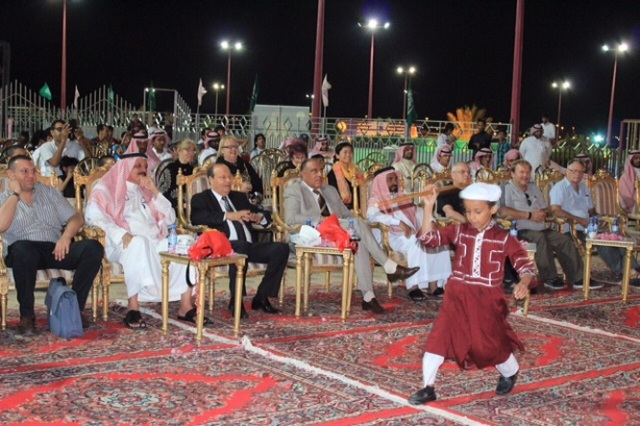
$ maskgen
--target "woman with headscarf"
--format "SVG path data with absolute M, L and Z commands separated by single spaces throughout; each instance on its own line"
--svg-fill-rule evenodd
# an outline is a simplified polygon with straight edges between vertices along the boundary
M 637 179 L 640 179 L 640 150 L 630 150 L 626 159 L 623 173 L 620 179 L 620 188 L 621 204 L 624 210 L 628 213 L 636 213 L 636 206 L 637 204 L 635 186 Z
M 363 180 L 364 176 L 362 172 L 354 162 L 354 154 L 352 145 L 347 142 L 342 142 L 335 147 L 337 160 L 334 164 L 331 171 L 327 175 L 329 185 L 334 186 L 338 191 L 344 204 L 348 209 L 352 210 L 354 205 L 354 189 L 355 185 Z
M 452 150 L 451 146 L 446 144 L 438 146 L 438 147 L 432 157 L 430 164 L 431 169 L 436 173 L 442 173 L 446 169 L 450 169 L 450 163 L 452 155 Z

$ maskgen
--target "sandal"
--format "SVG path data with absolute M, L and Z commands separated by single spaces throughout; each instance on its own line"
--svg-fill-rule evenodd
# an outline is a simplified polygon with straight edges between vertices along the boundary
M 197 311 L 195 307 L 190 310 L 183 316 L 178 315 L 177 318 L 179 320 L 192 323 L 195 324 L 197 323 Z M 203 326 L 206 326 L 211 321 L 206 317 L 204 317 L 203 324 Z
M 142 318 L 140 311 L 134 310 L 129 310 L 126 314 L 123 320 L 124 325 L 128 328 L 137 330 L 142 329 L 147 329 L 147 324 Z

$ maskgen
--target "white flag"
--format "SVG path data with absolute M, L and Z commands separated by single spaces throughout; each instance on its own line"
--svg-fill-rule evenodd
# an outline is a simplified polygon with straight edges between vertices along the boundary
M 327 79 L 327 75 L 325 75 L 325 77 L 323 81 L 321 89 L 322 99 L 324 107 L 328 107 L 329 103 L 328 91 L 332 88 L 331 84 L 329 83 Z
M 203 95 L 207 93 L 207 90 L 203 88 L 202 80 L 200 77 L 199 84 L 197 97 L 198 101 L 198 106 L 201 106 L 202 102 L 202 99 Z
M 75 87 L 74 101 L 73 104 L 76 109 L 78 106 L 78 100 L 80 96 L 80 94 L 77 85 Z

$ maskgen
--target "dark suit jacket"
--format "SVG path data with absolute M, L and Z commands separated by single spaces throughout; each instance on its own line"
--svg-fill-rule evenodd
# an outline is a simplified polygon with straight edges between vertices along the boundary
M 224 219 L 225 211 L 221 208 L 220 204 L 211 190 L 206 190 L 193 196 L 191 200 L 191 223 L 194 225 L 205 225 L 211 228 L 224 232 L 227 237 L 230 235 L 228 222 Z M 255 213 L 259 212 L 256 206 L 251 204 L 245 193 L 234 191 L 230 191 L 228 197 L 236 210 L 249 210 Z M 244 223 L 252 235 L 252 241 L 257 241 L 256 236 L 249 221 Z

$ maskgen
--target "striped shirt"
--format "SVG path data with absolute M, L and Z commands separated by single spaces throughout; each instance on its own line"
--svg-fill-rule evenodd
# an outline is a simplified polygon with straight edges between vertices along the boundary
M 24 240 L 57 242 L 61 236 L 64 225 L 75 214 L 75 210 L 56 188 L 37 183 L 35 183 L 33 206 L 21 200 L 18 203 L 12 223 L 3 236 L 7 248 L 16 241 Z M 0 195 L 0 206 L 10 197 L 12 193 L 8 191 Z

